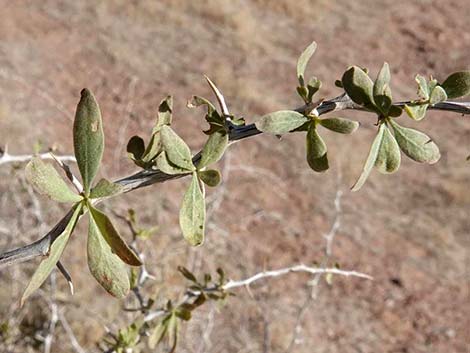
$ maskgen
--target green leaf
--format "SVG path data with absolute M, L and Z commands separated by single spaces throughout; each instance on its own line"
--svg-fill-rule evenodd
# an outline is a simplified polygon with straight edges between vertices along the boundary
M 65 229 L 53 242 L 50 247 L 47 257 L 43 260 L 41 262 L 37 268 L 23 294 L 20 303 L 22 307 L 27 298 L 42 285 L 58 262 L 66 246 L 72 232 L 77 222 L 80 213 L 82 209 L 82 203 L 76 205 L 71 217 Z
M 326 145 L 323 140 L 318 134 L 314 122 L 309 127 L 306 138 L 307 152 L 307 161 L 309 165 L 313 170 L 317 172 L 321 172 L 325 171 L 329 168 L 327 156 L 327 149 Z
M 221 180 L 221 176 L 218 170 L 216 170 L 210 169 L 212 170 L 199 171 L 198 174 L 199 178 L 207 185 L 211 187 L 215 187 L 219 184 Z
M 52 165 L 44 163 L 39 157 L 33 157 L 27 165 L 25 169 L 25 176 L 28 181 L 35 189 L 39 193 L 59 202 L 78 202 L 83 198 L 71 190 Z
M 302 53 L 299 58 L 297 64 L 297 75 L 299 82 L 301 86 L 304 86 L 304 75 L 306 67 L 310 59 L 314 53 L 316 49 L 317 45 L 316 42 L 312 42 Z
M 432 105 L 442 102 L 446 101 L 447 99 L 446 91 L 440 86 L 436 86 L 432 91 L 430 96 L 429 103 Z
M 114 253 L 123 261 L 129 265 L 134 266 L 138 266 L 142 265 L 142 263 L 138 256 L 129 247 L 124 240 L 116 230 L 108 216 L 103 213 L 90 205 L 88 205 L 90 213 L 90 218 L 93 218 L 93 223 L 97 226 L 97 230 L 106 241 L 111 248 Z
M 414 120 L 418 121 L 423 119 L 425 117 L 426 111 L 428 107 L 428 104 L 423 104 L 415 105 L 409 104 L 411 105 L 405 105 L 404 108 L 408 116 Z
M 189 173 L 191 172 L 186 169 L 180 168 L 169 161 L 166 152 L 161 152 L 157 158 L 156 159 L 156 167 L 163 172 L 170 175 L 185 174 Z
M 145 149 L 145 143 L 143 139 L 141 137 L 137 136 L 133 136 L 129 141 L 126 149 L 128 153 L 133 161 L 137 161 L 141 160 L 142 156 L 144 155 Z
M 470 95 L 470 71 L 463 71 L 457 72 L 452 74 L 445 80 L 441 86 L 443 87 L 449 99 L 452 99 Z
M 163 125 L 161 131 L 162 143 L 168 159 L 171 163 L 181 168 L 186 170 L 191 171 L 195 170 L 192 160 L 191 152 L 184 140 L 179 137 L 169 126 Z
M 118 194 L 123 192 L 124 188 L 120 185 L 112 182 L 105 179 L 100 179 L 96 186 L 91 189 L 90 196 L 91 199 L 98 198 L 108 197 L 117 195 Z
M 91 187 L 92 182 L 97 173 L 103 155 L 104 145 L 104 136 L 101 115 L 99 107 L 91 91 L 85 88 L 81 92 L 81 98 L 76 111 L 73 129 L 73 138 L 75 154 L 80 172 L 82 177 L 85 194 L 88 195 Z
M 366 161 L 361 174 L 359 178 L 353 186 L 351 191 L 357 191 L 363 186 L 375 164 L 378 157 L 379 151 L 382 141 L 386 127 L 384 124 L 381 124 L 379 128 L 378 132 L 372 144 Z
M 217 131 L 210 135 L 207 141 L 202 150 L 201 154 L 201 158 L 197 166 L 199 170 L 200 169 L 218 161 L 223 155 L 228 145 L 229 138 L 228 134 L 224 131 Z
M 373 82 L 369 77 L 364 71 L 364 70 L 356 66 L 352 66 L 343 74 L 342 81 L 343 86 L 346 92 L 351 99 L 356 103 L 362 105 L 366 107 L 373 107 L 374 103 L 373 96 Z
M 394 131 L 396 140 L 400 148 L 407 156 L 416 161 L 422 163 L 435 164 L 440 158 L 440 154 L 438 146 L 433 142 L 429 136 L 419 131 L 401 126 L 392 120 L 389 121 Z
M 205 217 L 205 204 L 203 191 L 201 189 L 198 178 L 197 173 L 193 173 L 192 181 L 183 198 L 182 205 L 180 210 L 179 219 L 180 226 L 184 237 L 191 245 L 196 246 L 202 244 L 204 239 Z
M 358 122 L 347 119 L 341 118 L 327 118 L 319 120 L 319 124 L 326 128 L 335 132 L 346 134 L 349 134 L 354 132 L 359 127 L 359 123 Z
M 310 120 L 310 119 L 303 115 L 297 112 L 289 110 L 285 110 L 283 111 L 279 111 L 268 114 L 261 117 L 258 120 L 255 124 L 259 130 L 264 132 L 276 134 L 280 134 L 287 133 L 299 127 Z
M 130 289 L 130 283 L 127 268 L 125 264 L 117 255 L 113 253 L 111 248 L 105 240 L 94 218 L 95 217 L 89 217 L 89 227 L 87 247 L 88 266 L 91 273 L 101 286 L 110 294 L 118 298 L 124 298 L 128 293 Z
M 385 128 L 382 139 L 379 149 L 377 157 L 374 165 L 378 170 L 381 173 L 385 174 L 389 173 L 393 173 L 398 170 L 401 160 L 401 156 L 399 147 L 397 142 L 392 134 L 388 128 Z

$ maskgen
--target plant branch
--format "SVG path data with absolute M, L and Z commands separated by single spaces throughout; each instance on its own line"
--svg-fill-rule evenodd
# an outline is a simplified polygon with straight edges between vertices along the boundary
M 11 163 L 16 163 L 27 162 L 31 160 L 31 159 L 37 155 L 11 155 L 8 152 L 7 146 L 2 150 L 0 147 L 0 165 Z M 45 153 L 41 153 L 36 156 L 41 159 L 46 160 L 56 159 L 62 162 L 69 161 L 76 162 L 75 157 L 70 155 L 58 156 L 53 157 L 49 152 Z
M 54 228 L 47 233 L 44 237 L 33 243 L 17 249 L 0 254 L 0 269 L 11 264 L 27 261 L 39 256 L 46 256 L 50 246 L 55 239 L 62 233 L 66 226 L 72 215 L 72 211 L 69 211 L 63 219 L 58 222 Z M 159 170 L 144 170 L 132 175 L 118 180 L 115 182 L 124 187 L 124 192 L 129 192 L 147 186 L 186 176 L 190 174 L 168 175 Z M 331 112 L 351 109 L 364 110 L 364 108 L 354 103 L 345 93 L 335 98 L 323 101 L 317 105 L 317 103 L 309 103 L 293 110 L 306 114 L 314 113 L 319 116 Z M 456 102 L 446 101 L 429 107 L 428 110 L 440 110 L 454 112 L 465 115 L 470 113 L 470 102 Z M 230 141 L 233 142 L 257 135 L 263 133 L 253 124 L 233 128 L 230 133 Z M 0 156 L 0 160 L 6 156 L 7 160 L 12 158 L 7 152 L 3 152 Z M 193 158 L 193 162 L 197 163 L 201 157 L 199 152 Z M 21 158 L 30 159 L 32 156 L 17 156 L 15 160 L 20 161 Z M 408 102 L 397 102 L 396 105 L 402 106 Z M 46 159 L 51 158 L 50 153 L 43 157 Z

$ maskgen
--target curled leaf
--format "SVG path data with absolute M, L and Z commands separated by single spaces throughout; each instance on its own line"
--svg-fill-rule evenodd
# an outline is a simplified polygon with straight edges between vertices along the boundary
M 145 150 L 145 143 L 143 139 L 141 137 L 137 136 L 132 136 L 127 145 L 126 150 L 133 161 L 137 161 L 141 160 L 144 154 Z
M 82 197 L 71 190 L 53 166 L 45 163 L 39 157 L 33 157 L 27 165 L 25 169 L 25 175 L 27 180 L 34 188 L 37 192 L 59 202 L 68 202 L 72 203 L 81 201 Z
M 98 104 L 90 90 L 85 88 L 81 92 L 81 98 L 78 104 L 75 116 L 73 130 L 73 136 L 75 155 L 80 172 L 82 177 L 85 194 L 88 195 L 93 180 L 97 173 L 103 155 L 104 145 L 104 137 L 101 114 Z
M 305 123 L 309 121 L 309 118 L 295 111 L 285 110 L 283 111 L 279 111 L 268 114 L 261 117 L 258 120 L 255 124 L 257 128 L 261 131 L 269 133 L 278 134 L 282 134 L 287 133 L 299 127 Z

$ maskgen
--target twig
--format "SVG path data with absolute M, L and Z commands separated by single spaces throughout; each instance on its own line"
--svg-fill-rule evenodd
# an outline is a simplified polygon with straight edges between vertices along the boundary
M 44 160 L 49 160 L 54 159 L 49 152 L 35 155 L 12 155 L 8 153 L 7 146 L 5 149 L 0 151 L 0 165 L 11 163 L 21 163 L 30 161 L 34 157 L 36 156 Z M 65 155 L 61 156 L 56 156 L 57 159 L 64 162 L 67 161 L 76 162 L 75 157 L 70 155 Z
M 73 331 L 70 326 L 63 313 L 59 311 L 59 319 L 64 329 L 69 337 L 70 342 L 73 348 L 76 353 L 86 353 L 86 351 L 82 348 L 73 332 Z
M 213 91 L 215 95 L 224 116 L 227 120 L 230 120 L 230 114 L 226 103 L 224 97 L 220 91 L 212 81 L 210 80 L 208 76 L 204 75 L 209 85 Z
M 276 270 L 264 271 L 256 274 L 246 279 L 237 281 L 233 281 L 231 280 L 224 285 L 223 288 L 224 290 L 228 290 L 239 287 L 248 286 L 257 281 L 262 279 L 276 277 L 284 275 L 290 273 L 299 272 L 303 272 L 308 273 L 313 275 L 320 274 L 334 274 L 348 277 L 352 276 L 371 280 L 374 278 L 369 275 L 360 272 L 352 271 L 348 271 L 342 270 L 335 268 L 321 268 L 309 267 L 305 265 L 301 264 L 296 266 L 289 267 Z
M 57 224 L 52 230 L 39 240 L 33 243 L 17 249 L 0 254 L 0 269 L 9 265 L 29 260 L 38 256 L 43 256 L 47 254 L 50 245 L 64 230 L 73 212 L 69 211 L 69 213 L 61 220 Z M 124 187 L 124 192 L 127 192 L 158 183 L 162 183 L 169 180 L 180 178 L 191 174 L 170 175 L 166 174 L 159 170 L 144 170 L 130 176 L 114 181 Z M 363 108 L 352 102 L 346 94 L 342 95 L 330 100 L 322 101 L 318 107 L 311 103 L 293 110 L 304 113 L 310 113 L 314 108 L 319 116 L 334 111 L 350 109 L 359 109 L 363 110 Z M 429 110 L 443 110 L 455 112 L 463 114 L 470 114 L 470 103 L 466 102 L 442 102 L 428 108 Z M 234 127 L 230 132 L 230 141 L 236 141 L 263 133 L 256 128 L 255 124 L 251 124 L 246 126 Z M 199 152 L 193 158 L 193 162 L 197 163 L 201 157 Z M 400 102 L 399 105 L 405 104 L 405 102 Z

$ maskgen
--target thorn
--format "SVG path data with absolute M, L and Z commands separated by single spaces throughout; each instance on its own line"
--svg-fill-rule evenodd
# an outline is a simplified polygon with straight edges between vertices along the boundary
M 59 260 L 56 265 L 59 270 L 66 280 L 68 282 L 69 288 L 71 295 L 75 294 L 74 293 L 74 288 L 71 276 Z
M 223 95 L 222 94 L 216 86 L 210 79 L 208 76 L 204 75 L 204 76 L 208 83 L 210 87 L 213 91 L 219 104 L 222 111 L 222 112 L 227 120 L 230 120 L 230 114 Z

